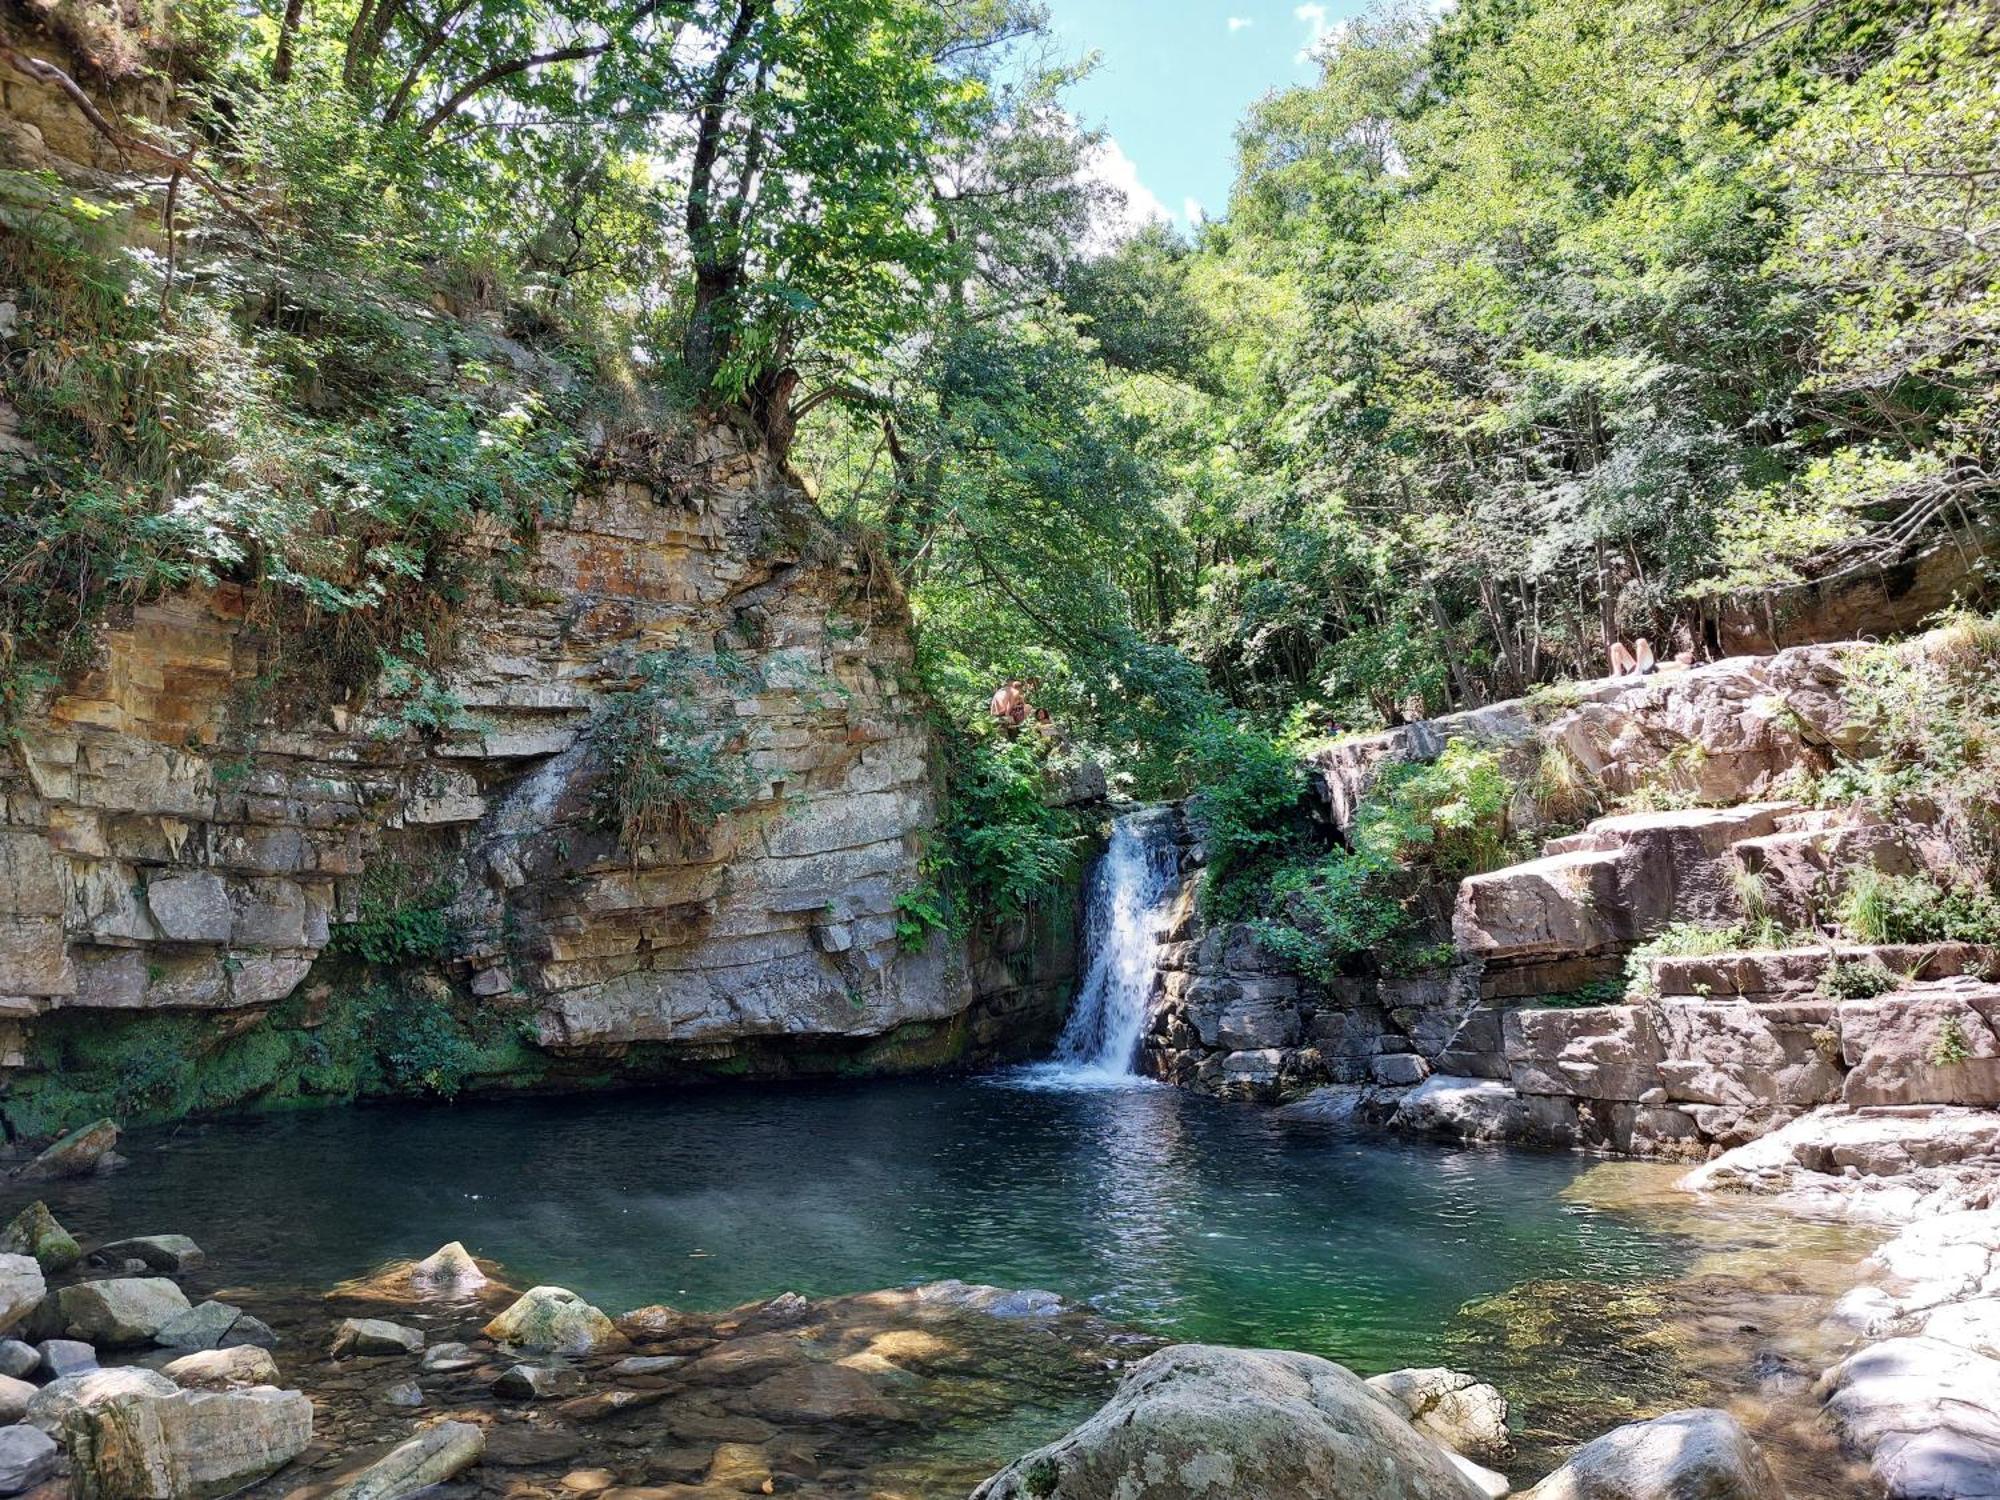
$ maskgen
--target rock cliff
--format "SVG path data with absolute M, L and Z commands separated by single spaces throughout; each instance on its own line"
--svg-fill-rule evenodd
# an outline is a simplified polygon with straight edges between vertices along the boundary
M 24 726 L 0 782 L 0 1002 L 16 1123 L 45 1129 L 63 1111 L 38 1103 L 82 1038 L 148 1017 L 175 1017 L 177 1044 L 220 1050 L 273 1028 L 312 1031 L 336 1017 L 384 956 L 420 976 L 393 1007 L 429 1009 L 496 1082 L 554 1082 L 684 1071 L 912 1065 L 1006 1038 L 976 1004 L 1061 1010 L 1063 945 L 982 938 L 977 988 L 965 952 L 940 934 L 898 940 L 896 898 L 912 888 L 939 803 L 929 725 L 911 685 L 911 627 L 898 589 L 865 551 L 834 536 L 793 481 L 729 427 L 707 426 L 668 459 L 609 458 L 521 559 L 477 531 L 463 540 L 478 587 L 461 605 L 454 665 L 435 682 L 381 682 L 367 698 L 292 712 L 265 704 L 277 652 L 311 647 L 260 628 L 254 599 L 227 587 L 147 603 L 105 636 L 95 666 L 52 691 Z M 677 729 L 728 768 L 731 807 L 712 825 L 627 833 L 605 814 L 613 709 L 664 659 Z M 409 702 L 419 692 L 450 703 L 450 724 L 413 728 Z

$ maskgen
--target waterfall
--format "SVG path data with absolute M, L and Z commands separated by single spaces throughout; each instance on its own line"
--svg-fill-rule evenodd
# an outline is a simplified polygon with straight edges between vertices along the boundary
M 1133 1080 L 1135 1058 L 1157 972 L 1159 933 L 1180 883 L 1179 852 L 1172 810 L 1154 807 L 1116 819 L 1107 849 L 1094 871 L 1087 896 L 1083 939 L 1085 964 L 1076 999 L 1057 1045 L 1053 1062 L 1035 1070 L 1049 1084 L 1108 1084 Z

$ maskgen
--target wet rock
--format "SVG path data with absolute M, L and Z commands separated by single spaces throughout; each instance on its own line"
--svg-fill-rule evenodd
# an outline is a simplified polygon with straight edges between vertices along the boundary
M 32 1374 L 41 1366 L 41 1355 L 33 1346 L 19 1339 L 0 1339 L 0 1374 L 17 1378 L 24 1378 Z
M 580 1355 L 621 1347 L 626 1341 L 604 1314 L 573 1292 L 554 1286 L 534 1287 L 483 1327 L 485 1335 L 499 1342 L 534 1351 Z
M 1412 1368 L 1387 1373 L 1367 1380 L 1366 1385 L 1395 1402 L 1419 1431 L 1461 1454 L 1490 1461 L 1504 1458 L 1511 1448 L 1506 1400 L 1494 1386 L 1479 1382 L 1474 1376 L 1443 1368 Z
M 38 1393 L 38 1388 L 28 1381 L 8 1376 L 0 1376 L 0 1424 L 13 1423 L 22 1420 L 32 1399 Z
M 78 1377 L 55 1411 L 59 1440 L 70 1454 L 74 1500 L 199 1500 L 228 1493 L 274 1473 L 307 1446 L 312 1437 L 313 1405 L 302 1393 L 266 1387 L 225 1391 L 184 1391 L 162 1376 L 134 1370 L 109 1370 Z
M 992 1286 L 969 1284 L 955 1279 L 926 1284 L 916 1289 L 919 1304 L 960 1308 L 1001 1317 L 1044 1318 L 1058 1316 L 1064 1307 L 1061 1297 L 1056 1293 L 1039 1289 L 1007 1290 Z
M 1759 1448 L 1734 1418 L 1719 1410 L 1695 1407 L 1620 1427 L 1582 1447 L 1559 1469 L 1530 1491 L 1527 1500 L 1784 1500 L 1784 1495 Z
M 0 1232 L 0 1253 L 29 1255 L 35 1259 L 45 1273 L 61 1272 L 76 1264 L 83 1254 L 80 1245 L 56 1219 L 44 1203 L 36 1201 L 16 1215 Z
M 277 1347 L 278 1339 L 274 1331 L 259 1319 L 247 1313 L 240 1313 L 223 1336 L 219 1347 L 235 1347 L 241 1345 L 252 1345 L 269 1349 Z
M 139 1261 L 147 1270 L 177 1274 L 196 1269 L 205 1264 L 206 1256 L 196 1243 L 186 1235 L 166 1234 L 126 1238 L 106 1244 L 90 1252 L 86 1260 L 93 1265 L 122 1267 L 131 1261 Z
M 1867 1459 L 1878 1481 L 1894 1500 L 1996 1500 L 2000 1495 L 2000 1360 L 1930 1338 L 1898 1338 L 1875 1344 L 1835 1366 L 1822 1377 L 1819 1389 L 1826 1402 L 1826 1411 L 1847 1450 Z
M 59 1450 L 52 1438 L 32 1427 L 18 1425 L 0 1429 L 0 1495 L 20 1494 L 54 1477 L 59 1469 Z
M 59 1138 L 18 1171 L 17 1176 L 32 1180 L 50 1180 L 88 1176 L 123 1163 L 114 1153 L 120 1132 L 114 1121 L 101 1119 L 78 1128 Z
M 1402 1098 L 1390 1123 L 1394 1129 L 1471 1140 L 1512 1140 L 1524 1138 L 1532 1132 L 1529 1108 L 1513 1087 L 1499 1081 L 1436 1075 L 1424 1081 Z
M 1286 1500 L 1299 1495 L 1337 1496 L 1341 1500 L 1485 1500 L 1485 1494 L 1440 1447 L 1414 1430 L 1395 1406 L 1343 1367 L 1302 1353 L 1177 1344 L 1148 1357 L 1128 1372 L 1110 1403 L 1063 1438 L 1018 1460 L 979 1487 L 974 1500 L 1107 1500 L 1142 1494 L 1149 1500 Z
M 277 1366 L 270 1353 L 253 1345 L 234 1348 L 202 1350 L 176 1358 L 163 1366 L 161 1373 L 184 1389 L 228 1389 L 237 1387 L 275 1384 L 280 1376 Z
M 582 1373 L 566 1365 L 522 1363 L 510 1367 L 493 1382 L 492 1388 L 495 1394 L 507 1399 L 535 1401 L 547 1400 L 578 1395 L 586 1389 L 586 1383 Z
M 435 1373 L 450 1373 L 476 1368 L 484 1359 L 463 1342 L 445 1342 L 431 1346 L 424 1351 L 420 1362 L 422 1370 Z
M 83 1374 L 99 1367 L 95 1347 L 84 1341 L 68 1339 L 46 1339 L 35 1345 L 42 1373 L 52 1380 Z
M 718 1445 L 706 1471 L 704 1483 L 713 1490 L 740 1493 L 770 1493 L 775 1483 L 769 1462 L 762 1447 L 738 1443 L 724 1443 Z
M 805 1364 L 786 1370 L 759 1382 L 749 1393 L 750 1407 L 760 1416 L 780 1424 L 794 1423 L 902 1420 L 908 1415 L 900 1405 L 881 1394 L 871 1380 L 859 1372 L 840 1365 Z
M 790 1333 L 769 1332 L 727 1340 L 704 1353 L 689 1369 L 687 1377 L 699 1384 L 749 1383 L 793 1365 L 806 1356 L 807 1352 L 800 1338 Z
M 62 1289 L 58 1296 L 66 1333 L 99 1346 L 120 1347 L 151 1343 L 162 1328 L 177 1316 L 190 1310 L 190 1304 L 177 1284 L 164 1278 L 120 1278 L 79 1283 Z
M 412 1287 L 421 1294 L 461 1299 L 489 1284 L 489 1279 L 461 1243 L 453 1240 L 413 1266 L 408 1274 Z
M 615 1328 L 633 1339 L 661 1339 L 674 1337 L 684 1331 L 690 1324 L 686 1315 L 665 1304 L 655 1304 L 636 1309 L 615 1319 Z
M 480 1427 L 467 1422 L 445 1421 L 426 1428 L 369 1466 L 363 1473 L 331 1490 L 323 1500 L 400 1500 L 451 1479 L 480 1461 L 486 1449 L 486 1435 Z
M 582 1496 L 595 1495 L 616 1485 L 617 1477 L 611 1470 L 600 1468 L 572 1470 L 563 1476 L 559 1482 L 562 1489 L 570 1494 Z
M 347 1318 L 337 1325 L 330 1352 L 332 1358 L 356 1355 L 381 1356 L 419 1353 L 426 1342 L 422 1330 L 381 1319 L 367 1318 Z
M 154 1335 L 154 1342 L 161 1347 L 173 1349 L 208 1349 L 222 1347 L 225 1339 L 244 1316 L 240 1310 L 228 1304 L 212 1300 L 206 1300 L 167 1320 Z
M 0 1254 L 0 1331 L 12 1329 L 24 1321 L 41 1306 L 47 1294 L 47 1287 L 41 1267 L 32 1256 L 24 1254 Z
M 383 1391 L 380 1399 L 387 1405 L 405 1408 L 415 1408 L 424 1405 L 426 1399 L 423 1390 L 417 1382 L 412 1380 L 400 1382 L 389 1387 Z
M 664 1389 L 642 1390 L 618 1387 L 563 1401 L 553 1410 L 566 1421 L 589 1424 L 659 1403 L 668 1394 Z

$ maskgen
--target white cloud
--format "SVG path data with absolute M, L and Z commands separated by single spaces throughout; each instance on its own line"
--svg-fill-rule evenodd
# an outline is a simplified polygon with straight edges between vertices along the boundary
M 1206 220 L 1207 215 L 1199 200 L 1191 196 L 1183 198 L 1182 213 L 1183 222 L 1190 230 Z
M 1082 176 L 1109 188 L 1119 200 L 1105 205 L 1091 231 L 1092 248 L 1104 248 L 1151 222 L 1171 219 L 1164 202 L 1141 181 L 1137 167 L 1115 139 L 1107 136 L 1090 154 Z
M 1235 33 L 1251 27 L 1254 23 L 1252 18 L 1237 16 L 1227 17 L 1227 27 L 1230 33 Z
M 1308 33 L 1307 41 L 1297 54 L 1297 62 L 1312 62 L 1323 48 L 1339 40 L 1347 31 L 1347 23 L 1330 21 L 1327 5 L 1319 3 L 1301 3 L 1294 8 L 1294 17 L 1306 26 Z

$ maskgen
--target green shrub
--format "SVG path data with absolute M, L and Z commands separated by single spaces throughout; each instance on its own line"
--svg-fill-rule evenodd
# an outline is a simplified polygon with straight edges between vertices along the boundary
M 1821 975 L 1817 988 L 1820 994 L 1830 999 L 1840 1000 L 1872 998 L 1897 989 L 1902 981 L 1876 958 L 1862 960 L 1842 959 L 1829 964 Z
M 1027 737 L 946 734 L 948 801 L 943 833 L 942 870 L 961 924 L 975 910 L 1005 919 L 1023 917 L 1062 892 L 1076 872 L 1083 845 L 1084 828 L 1077 812 L 1047 805 L 1043 746 Z
M 1708 924 L 1697 922 L 1674 922 L 1636 947 L 1627 956 L 1626 974 L 1630 993 L 1640 997 L 1650 997 L 1657 993 L 1651 960 L 1658 958 L 1706 956 L 1740 951 L 1752 944 L 1752 935 L 1744 924 Z
M 1955 1014 L 1942 1018 L 1928 1058 L 1934 1066 L 1942 1067 L 1953 1066 L 1970 1060 L 1973 1055 L 1961 1017 Z
M 442 957 L 450 948 L 453 932 L 448 909 L 454 895 L 446 877 L 438 871 L 418 871 L 398 858 L 384 857 L 371 861 L 361 880 L 354 921 L 335 926 L 330 935 L 327 954 L 387 966 L 422 963 Z
M 1196 789 L 1188 801 L 1188 814 L 1206 852 L 1204 903 L 1217 916 L 1245 909 L 1266 889 L 1282 858 L 1302 852 L 1308 843 L 1302 804 L 1307 788 L 1304 768 L 1290 750 L 1243 722 L 1215 716 L 1204 722 L 1190 738 L 1189 770 Z
M 633 664 L 634 687 L 608 695 L 597 712 L 591 735 L 603 772 L 595 799 L 599 822 L 618 831 L 621 847 L 630 850 L 664 840 L 694 850 L 719 820 L 751 804 L 757 784 L 735 738 L 735 720 L 717 724 L 716 705 L 737 693 L 758 691 L 763 684 L 747 665 L 723 652 L 706 659 L 679 649 L 645 654 Z
M 1499 867 L 1510 859 L 1508 812 L 1514 791 L 1494 752 L 1463 738 L 1449 741 L 1437 759 L 1429 764 L 1393 760 L 1378 769 L 1374 785 L 1356 810 L 1353 838 L 1356 849 L 1405 866 L 1424 866 L 1440 878 L 1453 879 Z
M 1967 886 L 1941 887 L 1926 875 L 1894 876 L 1864 867 L 1851 875 L 1834 913 L 1843 932 L 1854 941 L 1873 944 L 1915 944 L 1941 942 L 1989 943 L 2000 941 L 2000 904 L 1990 892 Z

